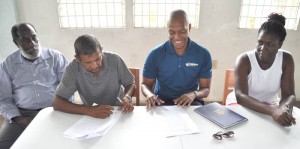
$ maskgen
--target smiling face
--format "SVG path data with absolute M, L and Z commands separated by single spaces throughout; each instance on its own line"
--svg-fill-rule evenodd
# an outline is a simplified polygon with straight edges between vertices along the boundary
M 262 30 L 259 34 L 258 37 L 256 48 L 256 54 L 258 61 L 262 62 L 263 63 L 273 63 L 273 62 L 275 59 L 276 55 L 278 51 L 281 47 L 283 42 L 281 42 L 279 36 L 276 35 L 271 33 L 266 32 Z
M 21 25 L 18 30 L 18 38 L 16 39 L 16 43 L 17 45 L 20 49 L 21 54 L 27 59 L 30 60 L 34 60 L 38 58 L 40 54 L 40 46 L 39 42 L 35 29 L 31 26 L 27 24 L 25 25 Z
M 188 44 L 189 32 L 191 28 L 191 25 L 186 23 L 186 20 L 183 18 L 185 17 L 181 17 L 171 20 L 168 26 L 169 39 L 171 42 L 173 46 L 177 52 L 179 51 L 184 52 L 186 49 Z

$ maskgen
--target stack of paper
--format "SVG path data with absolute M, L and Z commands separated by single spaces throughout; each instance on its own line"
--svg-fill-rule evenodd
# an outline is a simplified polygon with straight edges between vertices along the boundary
M 105 135 L 110 129 L 118 120 L 121 116 L 122 112 L 119 110 L 114 110 L 113 114 L 111 114 L 108 118 L 104 119 L 95 118 L 88 116 L 84 116 L 67 130 L 63 133 L 64 135 L 65 136 L 73 139 L 80 140 L 89 139 L 94 137 L 101 136 Z

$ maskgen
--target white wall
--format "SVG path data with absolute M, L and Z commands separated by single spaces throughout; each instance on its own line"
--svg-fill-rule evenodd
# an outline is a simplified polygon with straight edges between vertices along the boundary
M 18 11 L 18 15 L 21 22 L 30 22 L 35 25 L 43 45 L 49 47 L 57 49 L 63 52 L 70 61 L 73 57 L 74 53 L 73 46 L 74 40 L 80 35 L 88 33 L 93 34 L 97 36 L 104 49 L 115 52 L 122 56 L 128 66 L 143 68 L 144 61 L 151 48 L 167 40 L 167 29 L 144 29 L 132 27 L 132 16 L 128 15 L 126 20 L 129 22 L 129 27 L 122 29 L 60 29 L 57 14 L 57 5 L 55 0 L 17 0 Z M 213 59 L 217 61 L 217 69 L 213 69 L 213 76 L 212 89 L 208 100 L 221 100 L 223 95 L 225 69 L 234 67 L 235 59 L 237 55 L 243 52 L 254 48 L 256 43 L 257 30 L 237 29 L 239 17 L 241 0 L 201 0 L 200 28 L 191 30 L 191 38 L 195 41 L 210 49 Z M 300 64 L 300 52 L 298 48 L 300 47 L 300 30 L 296 31 L 289 31 L 285 42 L 283 48 L 288 50 L 293 53 L 294 59 L 296 66 L 295 74 L 296 90 L 296 95 L 300 96 L 300 70 L 298 69 Z M 131 8 L 127 8 L 127 12 L 132 12 Z M 133 3 L 126 1 L 130 4 Z
M 13 42 L 12 43 L 12 38 L 10 33 L 11 31 L 11 27 L 17 22 L 17 18 L 16 16 L 14 0 L 0 0 L 0 42 L 0 48 L 1 46 L 0 55 L 0 62 L 1 62 L 11 53 L 17 49 L 17 48 Z

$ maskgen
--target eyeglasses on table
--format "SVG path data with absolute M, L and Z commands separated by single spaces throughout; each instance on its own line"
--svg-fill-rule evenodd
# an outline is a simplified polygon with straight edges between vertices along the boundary
M 222 140 L 223 136 L 225 138 L 232 138 L 234 136 L 234 132 L 232 131 L 224 132 L 220 131 L 218 132 L 214 134 L 213 133 L 213 138 L 217 139 L 218 140 Z

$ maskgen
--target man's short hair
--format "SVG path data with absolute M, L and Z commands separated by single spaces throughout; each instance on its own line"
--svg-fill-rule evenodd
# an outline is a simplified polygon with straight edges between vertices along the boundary
M 169 19 L 167 23 L 167 27 L 169 27 L 172 21 L 180 19 L 184 19 L 185 24 L 184 24 L 185 26 L 189 24 L 189 22 L 186 12 L 184 10 L 178 9 L 179 10 L 175 10 L 170 13 Z
M 86 34 L 78 37 L 75 41 L 74 45 L 76 56 L 83 55 L 90 55 L 97 51 L 98 48 L 102 53 L 102 48 L 99 42 L 93 35 Z
M 37 32 L 35 28 L 32 24 L 28 23 L 18 23 L 20 24 L 16 24 L 12 27 L 11 32 L 13 40 L 16 41 L 19 37 L 19 36 L 18 32 L 20 27 L 23 26 L 29 25 L 30 26 L 34 29 L 35 32 Z

